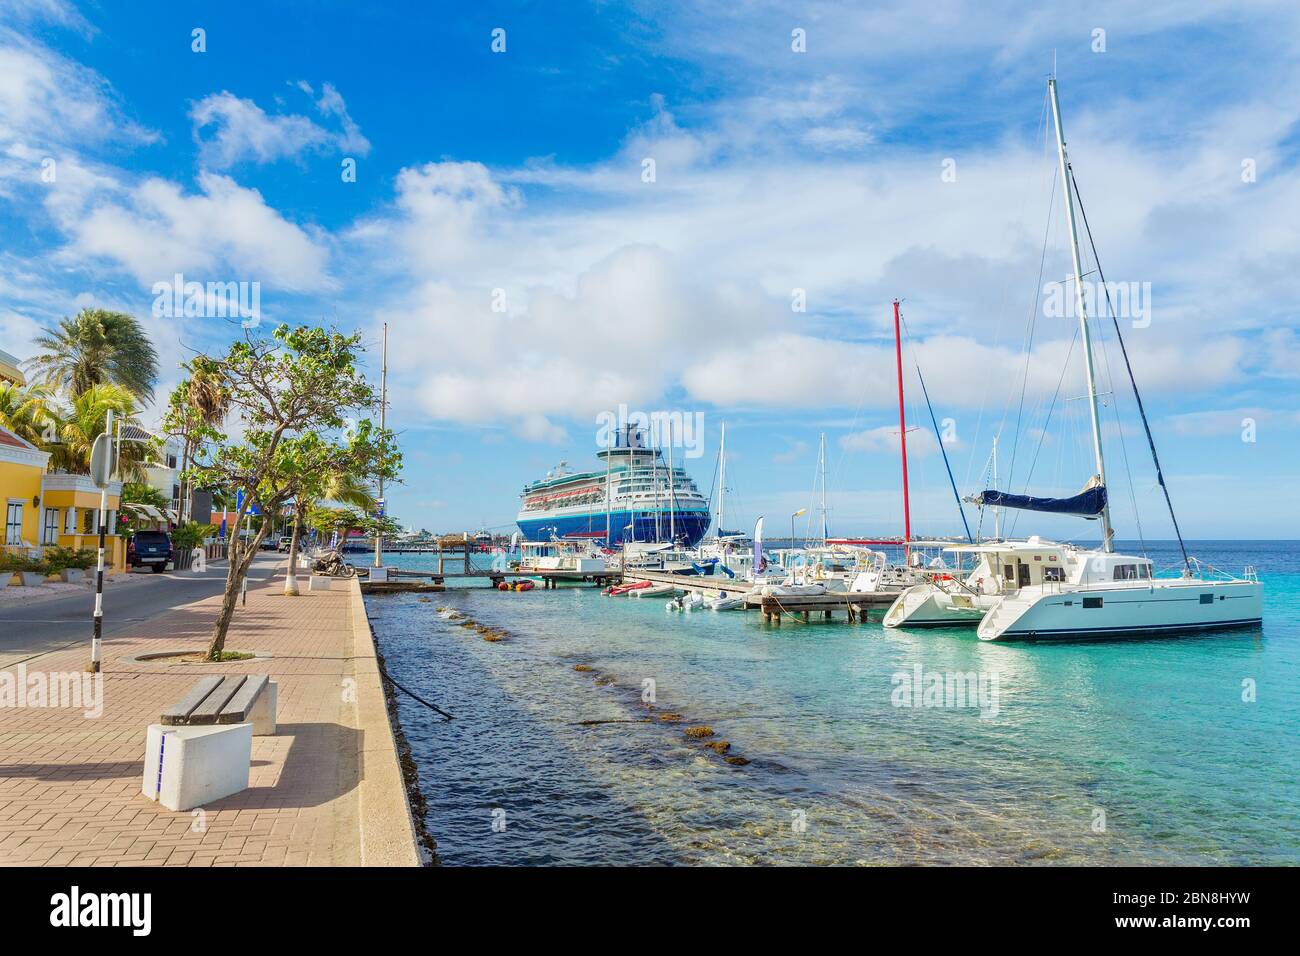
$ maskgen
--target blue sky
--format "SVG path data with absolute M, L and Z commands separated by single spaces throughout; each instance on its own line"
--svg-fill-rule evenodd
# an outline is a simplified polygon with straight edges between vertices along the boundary
M 390 323 L 391 420 L 402 433 L 408 469 L 389 507 L 405 524 L 437 530 L 510 526 L 521 486 L 564 458 L 577 468 L 594 461 L 598 414 L 620 407 L 704 415 L 705 444 L 686 464 L 703 486 L 713 475 L 720 423 L 727 421 L 732 515 L 745 524 L 765 513 L 779 526 L 812 501 L 819 433 L 826 433 L 832 533 L 898 533 L 901 523 L 890 301 L 904 299 L 910 422 L 929 426 L 913 368 L 919 361 L 939 419 L 951 419 L 948 451 L 963 494 L 981 488 L 994 434 L 1015 492 L 1071 494 L 1092 474 L 1074 322 L 1045 312 L 1040 292 L 1070 271 L 1064 226 L 1042 125 L 1046 76 L 1055 62 L 1072 159 L 1108 279 L 1150 290 L 1146 315 L 1121 319 L 1185 533 L 1194 537 L 1300 537 L 1295 386 L 1300 375 L 1297 145 L 1300 16 L 1291 4 L 1102 4 L 1056 13 L 1037 3 L 854 4 L 674 3 L 243 4 L 10 0 L 0 13 L 0 348 L 25 358 L 39 329 L 89 303 L 134 312 L 158 339 L 167 386 L 191 350 L 221 348 L 239 329 L 221 318 L 152 316 L 156 281 L 259 282 L 263 321 L 331 321 L 363 332 L 377 366 L 380 324 Z M 1113 340 L 1099 357 L 1107 399 L 1109 477 L 1119 535 L 1161 537 L 1170 532 Z M 933 434 L 911 431 L 914 528 L 924 535 L 961 529 Z M 1024 518 L 1015 531 L 1087 538 L 1084 522 Z M 505 30 L 505 52 L 492 52 L 493 30 Z M 192 51 L 194 29 L 205 30 L 206 51 Z M 355 183 L 340 176 L 344 160 L 355 160 Z

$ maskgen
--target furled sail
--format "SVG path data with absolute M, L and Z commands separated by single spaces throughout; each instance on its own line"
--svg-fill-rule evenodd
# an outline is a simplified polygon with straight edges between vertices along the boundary
M 1011 494 L 993 490 L 986 490 L 977 495 L 964 499 L 973 504 L 988 507 L 998 507 L 1077 516 L 1092 519 L 1100 516 L 1107 502 L 1106 488 L 1094 480 L 1080 494 L 1066 498 L 1045 498 Z

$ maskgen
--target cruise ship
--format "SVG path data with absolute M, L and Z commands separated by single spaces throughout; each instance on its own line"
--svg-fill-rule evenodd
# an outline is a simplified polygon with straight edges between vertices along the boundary
M 693 547 L 703 538 L 711 522 L 710 506 L 688 474 L 679 467 L 669 468 L 659 450 L 646 447 L 640 429 L 630 424 L 618 433 L 614 445 L 597 453 L 602 467 L 590 472 L 570 473 L 564 461 L 545 477 L 524 487 L 517 524 L 528 540 L 589 539 L 615 548 L 626 542 L 671 542 L 683 547 Z

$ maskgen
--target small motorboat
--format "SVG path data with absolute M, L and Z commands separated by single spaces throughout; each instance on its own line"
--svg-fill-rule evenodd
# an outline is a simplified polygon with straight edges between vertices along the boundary
M 618 596 L 645 589 L 652 587 L 655 582 L 647 581 L 634 582 L 636 583 L 616 585 L 608 589 L 606 593 L 612 596 Z
M 710 601 L 706 602 L 706 606 L 710 609 L 716 611 L 738 610 L 745 608 L 745 599 L 743 594 L 728 594 L 722 591 L 719 596 Z
M 639 589 L 629 592 L 628 597 L 641 598 L 660 597 L 676 593 L 677 587 L 670 583 L 662 583 L 648 587 Z
M 705 603 L 703 598 L 700 594 L 693 592 L 690 592 L 676 597 L 666 603 L 666 610 L 671 611 L 692 611 L 702 609 Z

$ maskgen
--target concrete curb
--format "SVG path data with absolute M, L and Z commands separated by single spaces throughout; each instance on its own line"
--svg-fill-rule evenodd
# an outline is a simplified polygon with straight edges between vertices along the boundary
M 355 713 L 360 742 L 358 755 L 359 775 L 358 785 L 361 862 L 362 866 L 421 866 L 422 862 L 417 846 L 415 831 L 388 711 L 373 640 L 357 577 L 351 577 L 347 584 L 353 639 L 353 672 L 356 682 Z

